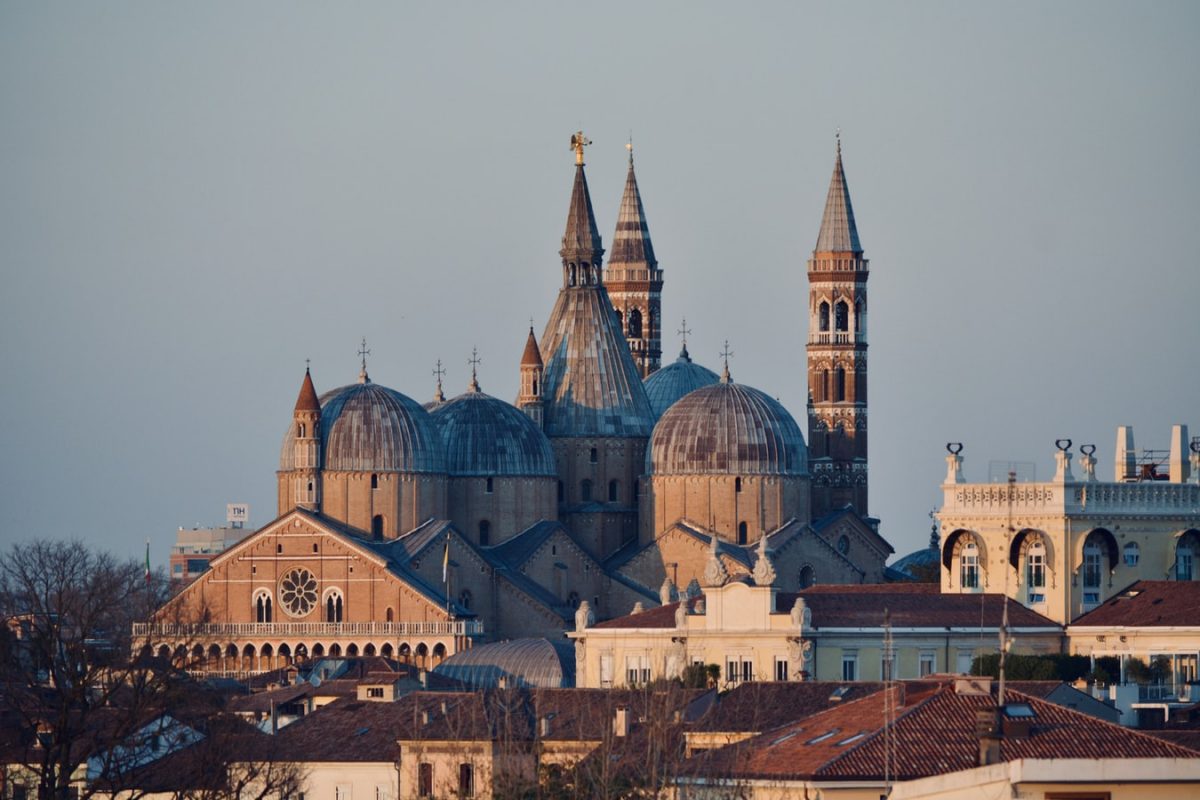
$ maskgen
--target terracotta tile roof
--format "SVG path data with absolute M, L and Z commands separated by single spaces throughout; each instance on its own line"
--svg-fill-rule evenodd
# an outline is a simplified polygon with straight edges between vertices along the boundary
M 811 715 L 880 691 L 883 684 L 864 682 L 845 683 L 821 681 L 802 682 L 758 682 L 742 684 L 721 696 L 711 710 L 697 721 L 692 730 L 710 732 L 762 732 L 795 722 Z
M 640 689 L 534 689 L 530 694 L 537 719 L 549 717 L 550 733 L 541 738 L 552 740 L 593 740 L 604 739 L 611 735 L 614 716 L 617 707 L 623 705 L 630 709 L 632 726 L 635 730 L 644 721 L 663 718 L 674 718 L 676 711 L 685 716 L 687 707 L 708 692 L 703 690 L 672 687 L 664 690 Z
M 521 366 L 531 366 L 542 367 L 543 363 L 532 326 L 531 326 L 527 340 L 520 363 Z
M 309 369 L 307 368 L 302 384 L 295 407 L 295 411 L 320 412 L 320 404 L 311 377 Z
M 892 692 L 897 701 L 893 741 L 896 747 L 894 779 L 906 780 L 978 767 L 978 740 L 976 734 L 976 712 L 994 704 L 994 696 L 956 693 L 954 683 L 911 681 L 815 715 L 794 724 L 772 730 L 746 742 L 701 755 L 696 762 L 704 774 L 736 778 L 866 780 L 883 780 L 885 694 Z M 1001 745 L 1001 759 L 1006 761 L 1024 758 L 1195 758 L 1194 751 L 1014 691 L 1005 695 L 1008 703 L 1028 703 L 1035 716 L 1028 738 L 1005 738 Z
M 777 613 L 789 613 L 797 597 L 803 596 L 812 613 L 814 628 L 863 627 L 882 627 L 885 609 L 890 613 L 893 627 L 943 628 L 947 627 L 976 628 L 983 627 L 998 628 L 1002 618 L 1003 596 L 998 594 L 942 594 L 936 584 L 902 584 L 824 585 L 813 586 L 798 593 L 781 592 L 776 595 Z M 597 623 L 594 628 L 674 628 L 676 603 Z M 1009 626 L 1060 628 L 1057 623 L 1015 602 L 1008 602 Z
M 1200 614 L 1196 613 L 1200 605 L 1200 582 L 1176 581 L 1150 581 L 1142 580 L 1136 582 L 1091 611 L 1075 619 L 1071 626 L 1101 626 L 1156 627 L 1163 626 L 1200 627 Z

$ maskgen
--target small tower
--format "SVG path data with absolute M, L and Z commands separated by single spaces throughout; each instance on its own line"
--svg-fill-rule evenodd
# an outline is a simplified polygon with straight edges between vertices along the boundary
M 543 420 L 543 406 L 541 393 L 543 378 L 543 363 L 533 328 L 531 325 L 520 364 L 520 392 L 516 405 L 540 427 Z
M 310 371 L 307 367 L 294 410 L 293 421 L 295 428 L 292 483 L 292 506 L 319 511 L 321 498 L 320 432 L 321 408 L 311 377 Z
M 818 239 L 808 266 L 810 322 L 807 354 L 809 385 L 809 450 L 812 475 L 812 515 L 815 520 L 850 503 L 864 517 L 868 512 L 867 451 L 867 285 L 869 263 L 863 255 L 843 168 L 839 133 L 836 159 Z
M 660 368 L 662 355 L 661 328 L 661 296 L 663 284 L 663 274 L 656 261 L 634 169 L 631 141 L 626 145 L 629 152 L 628 172 L 608 263 L 604 271 L 604 284 L 621 321 L 622 329 L 634 360 L 643 379 Z

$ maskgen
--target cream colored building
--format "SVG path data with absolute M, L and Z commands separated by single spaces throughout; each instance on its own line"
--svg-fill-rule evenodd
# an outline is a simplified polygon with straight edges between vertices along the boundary
M 960 445 L 948 456 L 942 506 L 937 515 L 941 526 L 941 587 L 945 594 L 1003 593 L 1055 621 L 1066 623 L 1093 609 L 1136 580 L 1200 581 L 1200 452 L 1191 451 L 1186 426 L 1174 426 L 1169 452 L 1135 451 L 1131 428 L 1119 428 L 1115 471 L 1118 481 L 1104 482 L 1097 477 L 1094 445 L 1081 446 L 1080 475 L 1074 474 L 1069 440 L 1060 440 L 1054 477 L 1043 482 L 969 483 L 964 477 Z
M 576 630 L 568 635 L 576 644 L 576 686 L 598 688 L 644 685 L 659 679 L 679 677 L 689 664 L 715 664 L 721 667 L 720 686 L 726 688 L 748 681 L 843 680 L 875 681 L 887 678 L 914 678 L 936 673 L 968 671 L 975 656 L 997 650 L 1004 598 L 995 594 L 975 597 L 941 596 L 932 584 L 819 585 L 794 593 L 780 592 L 765 579 L 773 576 L 757 562 L 751 577 L 723 578 L 724 565 L 719 563 L 706 574 L 709 584 L 699 595 L 596 624 L 586 608 L 576 615 Z M 1062 626 L 1013 602 L 1009 609 L 1009 631 L 1014 640 L 1012 653 L 1058 653 L 1062 644 Z

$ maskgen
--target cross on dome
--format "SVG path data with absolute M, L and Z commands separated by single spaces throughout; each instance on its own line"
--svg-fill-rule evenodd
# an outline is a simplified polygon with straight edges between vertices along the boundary
M 721 382 L 726 384 L 731 382 L 731 376 L 729 370 L 729 358 L 735 354 L 729 348 L 729 344 L 728 340 L 725 340 L 723 351 L 719 354 L 723 361 L 724 365 L 721 377 Z
M 478 392 L 480 389 L 477 379 L 477 365 L 481 363 L 481 359 L 477 356 L 477 348 L 473 347 L 472 352 L 472 357 L 467 361 L 471 368 L 471 379 L 468 389 L 472 392 Z
M 360 348 L 357 352 L 361 360 L 361 368 L 359 378 L 359 382 L 364 384 L 369 382 L 369 377 L 367 371 L 366 358 L 371 352 L 367 347 L 365 336 L 361 340 Z

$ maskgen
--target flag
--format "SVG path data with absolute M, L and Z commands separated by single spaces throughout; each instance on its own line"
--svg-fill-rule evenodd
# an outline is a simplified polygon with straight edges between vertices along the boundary
M 145 563 L 145 570 L 144 575 L 146 583 L 149 584 L 151 579 L 150 550 L 150 543 L 148 538 L 146 542 Z
M 448 582 L 449 548 L 449 543 L 450 539 L 448 533 L 445 542 L 442 570 L 442 578 L 444 584 Z

